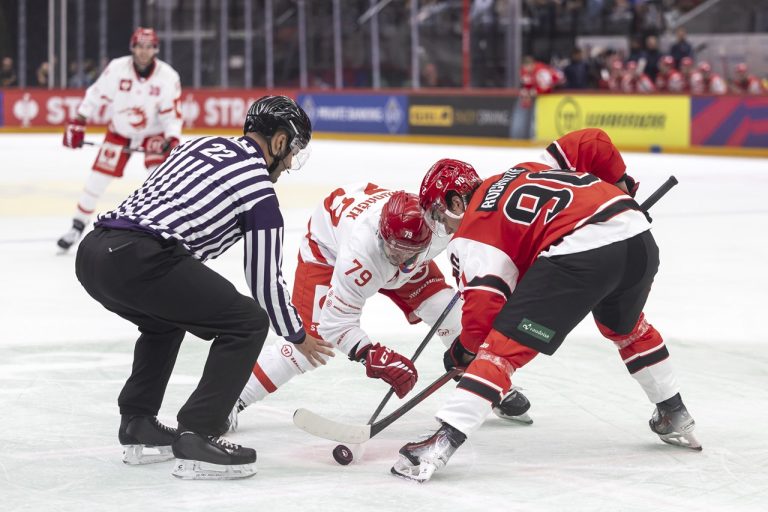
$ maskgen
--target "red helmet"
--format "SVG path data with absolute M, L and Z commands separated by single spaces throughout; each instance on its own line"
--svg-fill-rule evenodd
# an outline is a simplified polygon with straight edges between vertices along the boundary
M 703 73 L 707 73 L 711 72 L 712 69 L 710 64 L 705 61 L 703 61 L 699 63 L 698 69 Z
M 685 57 L 681 59 L 680 64 L 681 68 L 684 67 L 689 67 L 693 66 L 693 59 L 690 57 Z
M 747 73 L 748 69 L 747 64 L 743 62 L 736 65 L 735 71 L 739 73 Z
M 669 67 L 674 67 L 674 58 L 670 55 L 665 55 L 667 56 L 663 56 L 660 62 L 662 64 Z
M 384 253 L 389 261 L 404 271 L 409 271 L 414 268 L 418 256 L 428 248 L 431 241 L 432 233 L 428 226 L 420 209 L 418 196 L 402 191 L 397 191 L 387 200 L 382 209 L 379 222 L 379 235 L 383 245 Z
M 159 40 L 157 35 L 154 29 L 150 28 L 138 27 L 133 33 L 130 40 L 130 48 L 132 48 L 137 44 L 150 44 L 156 48 L 159 46 Z
M 446 213 L 449 195 L 457 195 L 461 197 L 466 205 L 471 195 L 482 182 L 481 178 L 470 164 L 454 159 L 441 159 L 432 166 L 424 177 L 420 187 L 419 202 L 431 230 L 440 236 L 445 236 L 448 232 L 443 232 L 444 226 L 439 221 L 438 213 Z

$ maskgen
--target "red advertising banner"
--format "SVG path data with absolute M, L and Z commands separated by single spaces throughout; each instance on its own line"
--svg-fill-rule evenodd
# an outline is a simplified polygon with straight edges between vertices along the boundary
M 282 94 L 296 98 L 296 90 L 230 89 L 184 89 L 181 98 L 181 108 L 185 129 L 198 128 L 238 128 L 242 126 L 248 107 L 256 99 L 266 94 Z M 2 127 L 41 127 L 62 125 L 69 118 L 74 117 L 84 92 L 79 90 L 55 90 L 37 89 L 19 90 L 7 89 L 2 92 Z M 88 123 L 94 125 L 106 125 L 110 116 L 109 109 L 104 108 Z

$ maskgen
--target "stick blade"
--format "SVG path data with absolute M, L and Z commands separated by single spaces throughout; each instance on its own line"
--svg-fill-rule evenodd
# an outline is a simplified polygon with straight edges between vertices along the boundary
M 295 411 L 293 421 L 296 426 L 308 433 L 321 438 L 342 443 L 362 444 L 371 438 L 371 425 L 354 425 L 342 423 L 325 418 L 307 409 L 300 408 Z

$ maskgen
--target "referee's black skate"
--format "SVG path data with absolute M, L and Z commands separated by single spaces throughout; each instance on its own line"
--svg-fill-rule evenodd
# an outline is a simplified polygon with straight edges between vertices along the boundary
M 166 461 L 174 458 L 171 447 L 178 434 L 177 429 L 166 426 L 161 423 L 153 416 L 123 415 L 118 434 L 119 440 L 124 449 L 123 454 L 123 462 L 132 465 L 146 464 Z
M 683 447 L 699 451 L 702 451 L 702 445 L 694 434 L 695 426 L 695 422 L 688 412 L 683 402 L 679 393 L 669 399 L 656 404 L 656 408 L 649 422 L 649 426 L 653 432 L 659 435 L 660 439 L 669 444 Z
M 391 473 L 399 477 L 421 483 L 429 481 L 434 473 L 445 466 L 452 455 L 466 439 L 466 435 L 446 422 L 442 423 L 439 429 L 423 441 L 409 443 L 403 446 L 399 451 L 400 456 L 391 469 Z
M 172 445 L 173 454 L 177 459 L 172 474 L 180 479 L 197 479 L 218 480 L 237 479 L 250 477 L 256 474 L 256 451 L 230 442 L 220 437 L 205 435 L 186 430 L 181 432 Z
M 86 225 L 81 221 L 77 219 L 73 219 L 72 227 L 57 241 L 57 245 L 63 252 L 66 251 L 79 240 L 83 233 Z
M 499 405 L 493 408 L 494 414 L 498 417 L 505 420 L 529 425 L 533 423 L 533 419 L 527 413 L 531 405 L 528 399 L 517 388 L 512 388 L 499 404 Z

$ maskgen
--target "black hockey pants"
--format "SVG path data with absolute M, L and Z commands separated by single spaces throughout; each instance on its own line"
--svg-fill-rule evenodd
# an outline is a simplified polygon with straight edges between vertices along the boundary
M 229 281 L 197 260 L 180 243 L 165 240 L 140 232 L 97 227 L 83 239 L 78 249 L 75 274 L 88 293 L 106 308 L 137 325 L 141 334 L 136 342 L 132 372 L 117 400 L 121 414 L 157 415 L 185 332 L 190 332 L 204 340 L 213 340 L 199 384 L 178 413 L 178 421 L 184 428 L 204 434 L 219 433 L 248 378 L 265 340 L 269 325 L 268 315 L 252 298 L 239 293 Z

